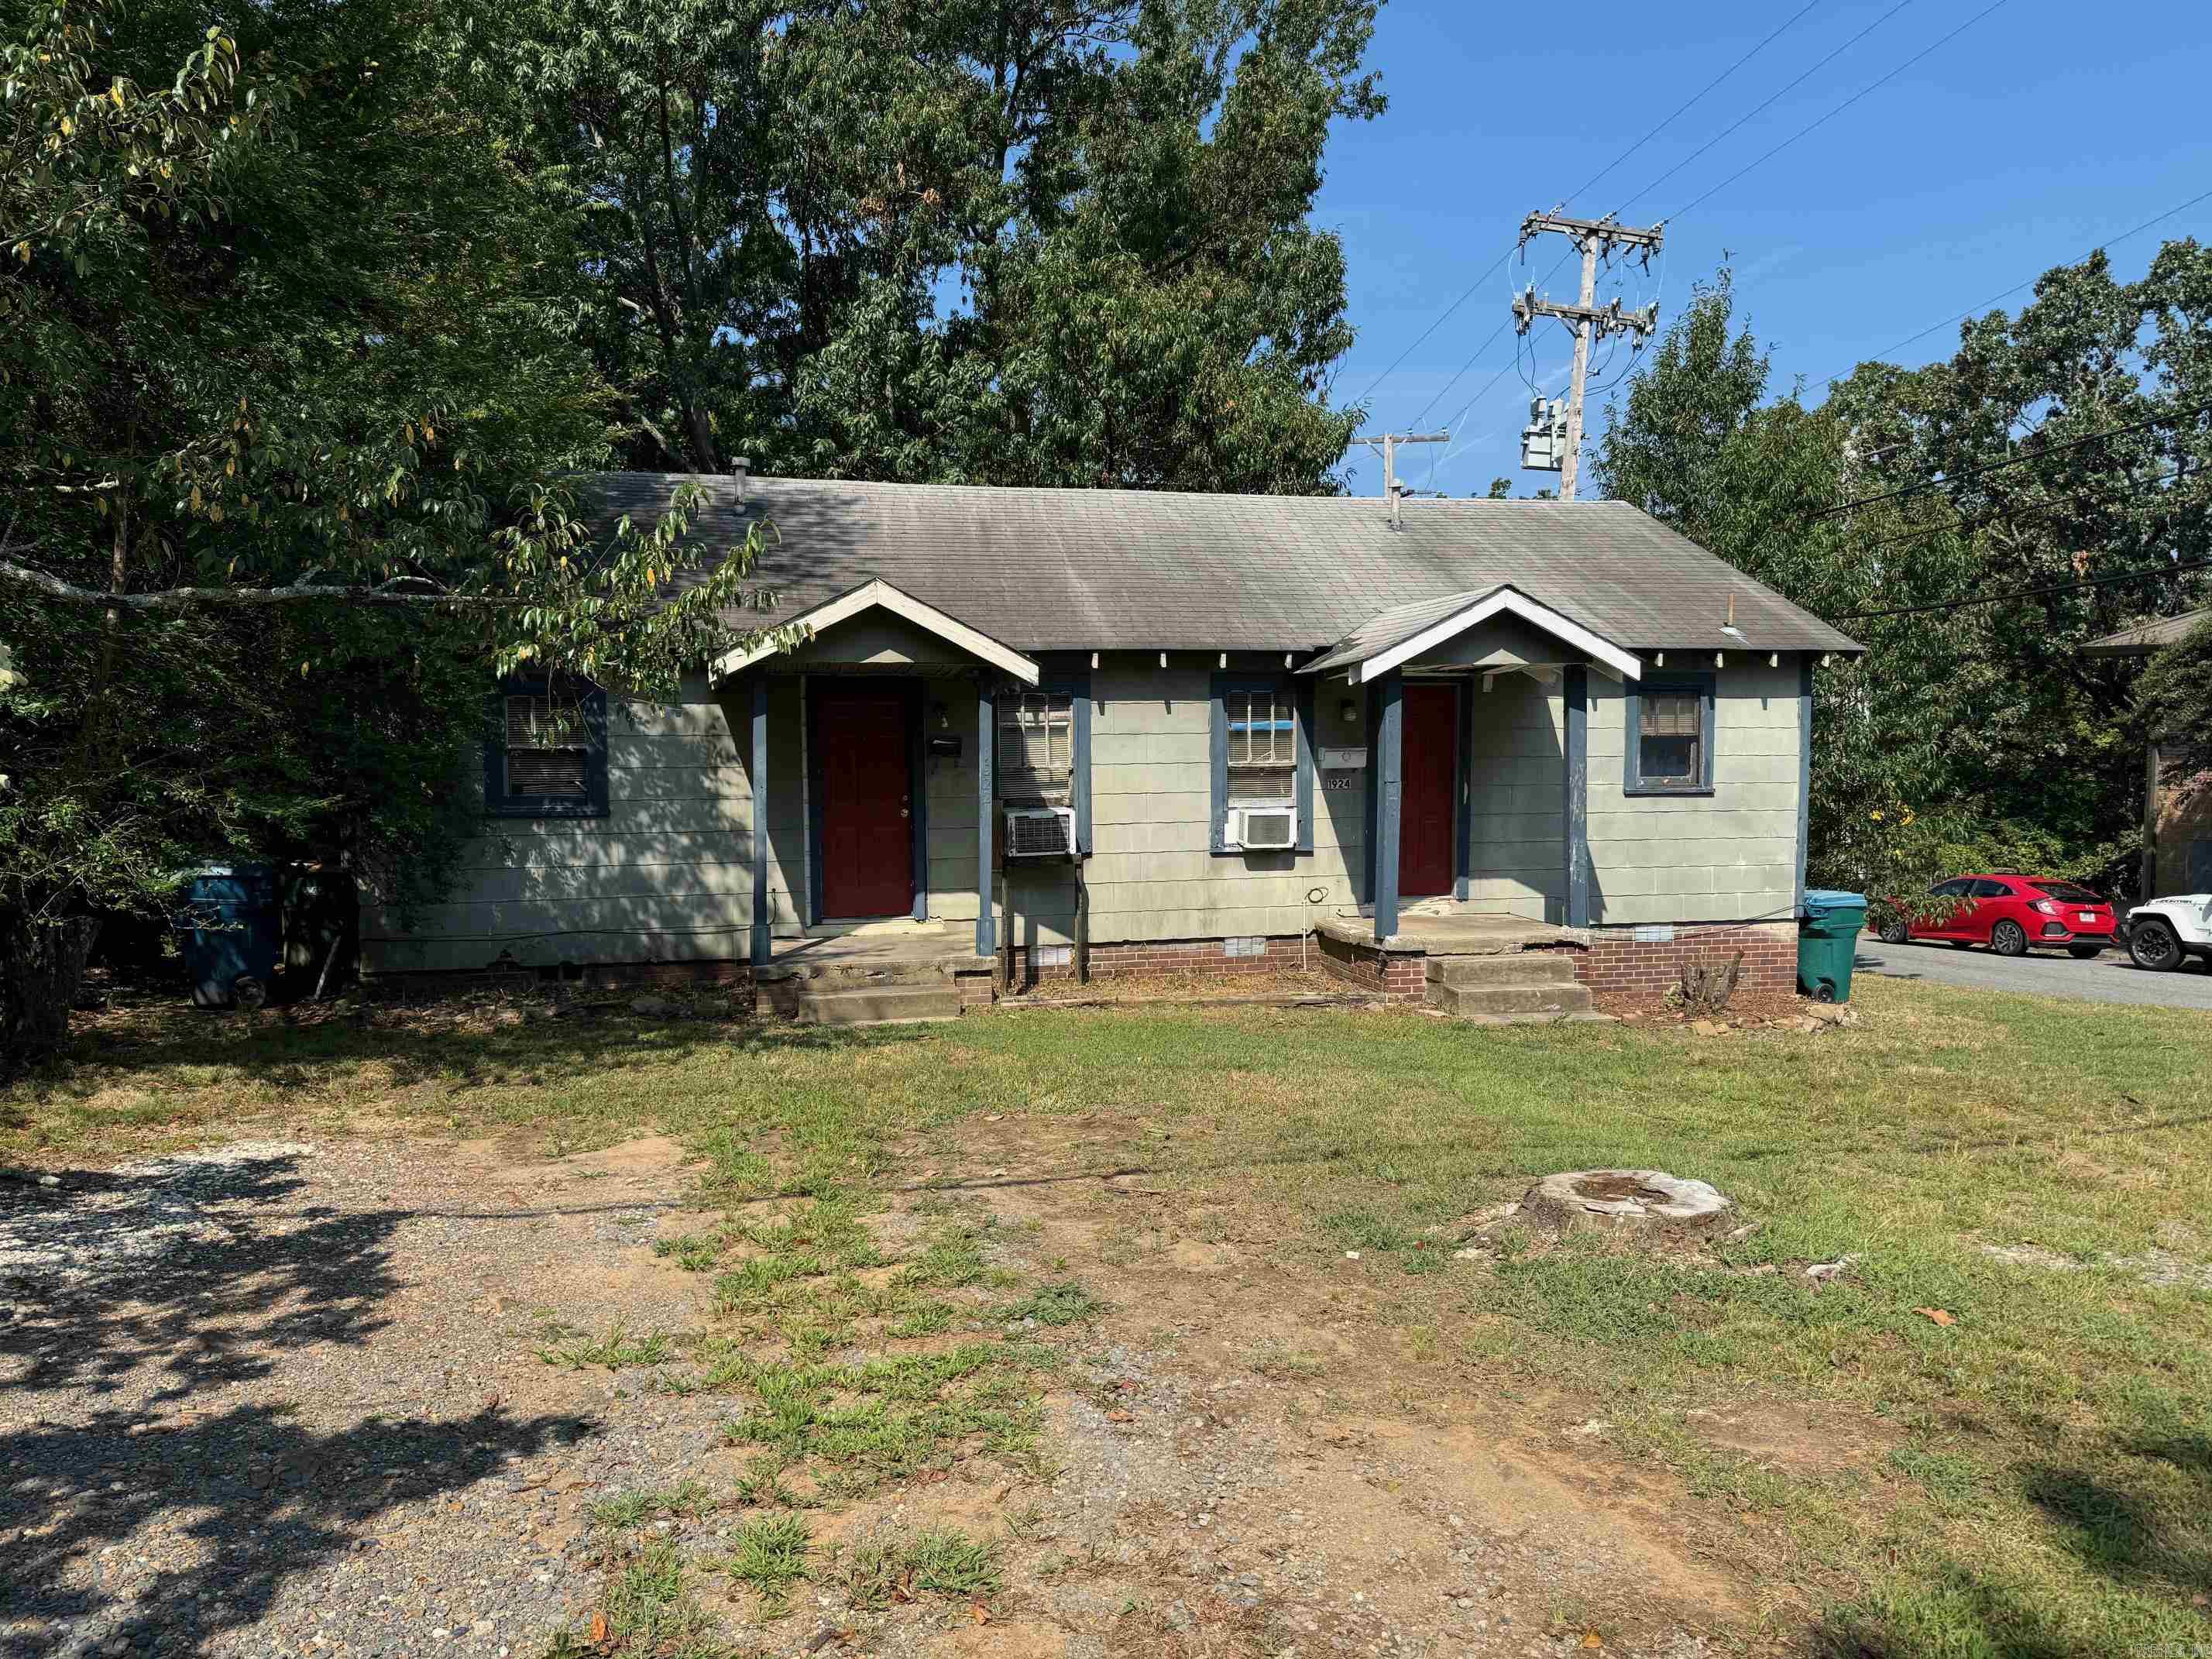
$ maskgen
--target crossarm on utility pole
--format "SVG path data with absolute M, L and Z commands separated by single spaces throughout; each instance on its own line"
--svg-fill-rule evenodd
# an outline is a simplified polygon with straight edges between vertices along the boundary
M 1386 434 L 1354 437 L 1351 443 L 1377 449 L 1383 459 L 1386 495 L 1391 527 L 1394 531 L 1402 527 L 1400 509 L 1402 490 L 1397 479 L 1395 465 L 1396 447 L 1400 444 L 1449 442 L 1450 434 L 1447 432 L 1427 434 Z
M 1592 221 L 1539 211 L 1524 218 L 1520 240 L 1547 233 L 1566 234 L 1575 240 L 1582 256 L 1579 303 L 1569 304 L 1537 300 L 1533 287 L 1513 298 L 1512 307 L 1519 332 L 1525 333 L 1538 316 L 1553 316 L 1568 324 L 1575 337 L 1575 350 L 1563 453 L 1560 456 L 1560 500 L 1571 501 L 1576 496 L 1584 423 L 1584 403 L 1591 343 L 1614 332 L 1633 331 L 1646 336 L 1656 327 L 1656 303 L 1637 312 L 1624 312 L 1618 298 L 1602 309 L 1595 303 L 1598 258 L 1618 246 L 1641 248 L 1645 259 L 1663 245 L 1664 223 L 1644 228 L 1622 226 L 1611 216 Z

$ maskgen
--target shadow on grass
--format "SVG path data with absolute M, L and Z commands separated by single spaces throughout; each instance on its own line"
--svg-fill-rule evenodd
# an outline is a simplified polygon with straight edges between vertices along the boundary
M 648 1059 L 663 1063 L 699 1056 L 838 1053 L 928 1041 L 933 1033 L 916 1026 L 854 1029 L 789 1024 L 736 1018 L 658 1018 L 638 1015 L 625 1002 L 556 1012 L 548 1006 L 462 1004 L 361 1008 L 331 1006 L 252 1012 L 210 1012 L 146 1002 L 74 1021 L 70 1042 L 53 1060 L 0 1096 L 0 1130 L 28 1127 L 34 1107 L 63 1103 L 99 1089 L 138 1090 L 153 1096 L 142 1114 L 151 1122 L 166 1122 L 170 1109 L 161 1096 L 194 1077 L 313 1092 L 331 1069 L 377 1063 L 393 1089 L 434 1083 L 456 1092 L 505 1084 L 555 1082 Z M 133 1121 L 127 1107 L 112 1115 L 118 1123 Z
M 392 1238 L 412 1212 L 289 1208 L 303 1184 L 294 1155 L 278 1155 L 216 1165 L 163 1164 L 137 1176 L 70 1176 L 62 1189 L 0 1188 L 0 1360 L 17 1425 L 0 1434 L 1 1624 L 10 1625 L 13 1653 L 89 1650 L 93 1635 L 153 1651 L 191 1652 L 263 1617 L 287 1581 L 368 1542 L 368 1525 L 397 1506 L 461 1491 L 516 1458 L 591 1436 L 594 1422 L 575 1415 L 509 1416 L 495 1406 L 454 1416 L 374 1414 L 327 1431 L 305 1425 L 280 1407 L 223 1398 L 233 1385 L 270 1376 L 289 1355 L 320 1344 L 361 1348 L 391 1322 L 385 1308 L 400 1287 L 392 1268 Z M 161 1528 L 173 1534 L 166 1557 L 119 1606 L 107 1549 Z
M 2115 1582 L 2153 1589 L 2170 1586 L 2185 1596 L 2212 1592 L 2212 1558 L 2199 1539 L 2176 1538 L 2172 1522 L 2161 1516 L 2161 1505 L 2112 1483 L 2110 1480 L 2078 1469 L 2040 1465 L 2028 1471 L 2024 1482 L 2025 1495 L 2049 1516 L 2069 1528 L 2064 1547 L 2085 1565 Z M 2190 1479 L 2191 1490 L 2181 1511 L 2201 1517 L 2212 1510 L 2212 1466 L 2201 1436 L 2140 1447 L 2143 1455 L 2164 1460 Z

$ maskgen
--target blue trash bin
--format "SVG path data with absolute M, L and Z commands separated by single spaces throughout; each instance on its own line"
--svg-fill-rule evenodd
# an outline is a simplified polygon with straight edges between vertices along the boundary
M 249 861 L 209 865 L 187 873 L 180 946 L 191 983 L 194 1006 L 204 1008 L 262 1006 L 270 991 L 282 947 L 282 895 L 277 870 L 270 864 Z

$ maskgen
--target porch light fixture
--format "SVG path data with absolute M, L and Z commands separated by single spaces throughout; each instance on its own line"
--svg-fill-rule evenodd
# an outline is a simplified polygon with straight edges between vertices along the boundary
M 932 711 L 935 717 L 938 728 L 941 730 L 949 729 L 950 722 L 947 705 L 941 702 L 932 703 Z
M 1359 713 L 1356 700 L 1347 697 L 1340 701 L 1340 718 L 1345 724 L 1358 724 Z

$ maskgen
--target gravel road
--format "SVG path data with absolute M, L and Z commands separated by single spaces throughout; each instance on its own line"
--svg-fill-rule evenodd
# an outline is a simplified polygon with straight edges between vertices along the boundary
M 1947 942 L 1917 941 L 1898 945 L 1884 945 L 1869 934 L 1859 942 L 1854 971 L 1900 978 L 1919 978 L 1960 987 L 2122 1004 L 2212 1010 L 2212 973 L 2202 961 L 2193 961 L 2179 971 L 2149 972 L 2136 968 L 2123 949 L 2110 950 L 2091 962 L 2077 962 L 2063 954 L 2033 953 L 2020 958 L 2005 958 L 1979 947 L 1960 951 Z
M 580 1328 L 687 1328 L 698 1322 L 678 1274 L 640 1275 L 623 1264 L 678 1185 L 670 1169 L 532 1176 L 438 1145 L 245 1143 L 216 1152 L 64 1175 L 58 1189 L 0 1180 L 0 1650 L 21 1656 L 530 1654 L 587 1601 L 594 1585 L 580 1513 L 596 1494 L 644 1484 L 711 1446 L 717 1402 L 631 1395 L 605 1371 L 558 1370 L 537 1358 L 533 1328 L 547 1314 Z

